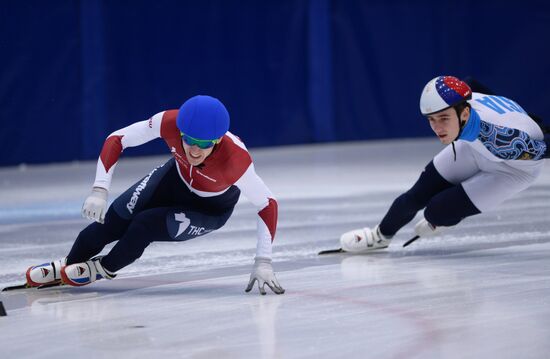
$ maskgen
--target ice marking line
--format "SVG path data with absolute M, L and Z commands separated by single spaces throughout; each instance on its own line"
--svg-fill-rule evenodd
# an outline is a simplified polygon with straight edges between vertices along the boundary
M 405 347 L 390 358 L 398 359 L 407 359 L 419 355 L 440 338 L 441 335 L 438 329 L 427 319 L 410 311 L 393 306 L 386 305 L 369 300 L 344 297 L 336 295 L 321 293 L 314 291 L 308 291 L 292 290 L 284 294 L 290 296 L 295 294 L 316 299 L 330 300 L 362 306 L 366 305 L 379 311 L 386 314 L 402 318 L 412 323 L 419 328 L 420 338 L 411 345 Z M 415 282 L 410 281 L 404 282 L 393 282 L 370 285 L 357 286 L 340 288 L 335 288 L 338 292 L 362 288 L 385 287 L 414 284 Z

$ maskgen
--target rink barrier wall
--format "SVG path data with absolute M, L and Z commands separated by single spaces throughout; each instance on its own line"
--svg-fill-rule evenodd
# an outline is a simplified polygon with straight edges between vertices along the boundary
M 209 94 L 223 100 L 231 115 L 231 129 L 250 147 L 360 140 L 429 136 L 432 132 L 418 111 L 418 99 L 425 82 L 437 75 L 473 76 L 501 94 L 516 100 L 528 111 L 550 119 L 550 90 L 545 81 L 549 77 L 550 2 L 523 2 L 519 5 L 500 1 L 422 2 L 359 0 L 285 0 L 273 2 L 208 0 L 204 1 L 150 0 L 119 1 L 5 1 L 0 12 L 1 48 L 0 65 L 0 144 L 0 166 L 96 159 L 104 140 L 109 133 L 137 121 L 144 120 L 161 110 L 178 108 L 185 99 L 197 94 Z M 125 156 L 165 153 L 167 149 L 160 140 L 139 148 L 126 150 Z

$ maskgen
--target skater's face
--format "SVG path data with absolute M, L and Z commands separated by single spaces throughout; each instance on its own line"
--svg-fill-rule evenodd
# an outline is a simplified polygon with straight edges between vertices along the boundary
M 197 166 L 204 162 L 207 157 L 212 153 L 214 147 L 203 149 L 195 145 L 190 146 L 186 142 L 182 140 L 183 147 L 188 161 L 192 166 Z
M 428 116 L 428 120 L 432 129 L 443 144 L 451 144 L 457 137 L 460 130 L 460 125 L 456 110 L 452 107 L 432 115 Z M 470 112 L 469 108 L 467 106 L 462 112 L 460 122 L 465 124 L 469 118 Z

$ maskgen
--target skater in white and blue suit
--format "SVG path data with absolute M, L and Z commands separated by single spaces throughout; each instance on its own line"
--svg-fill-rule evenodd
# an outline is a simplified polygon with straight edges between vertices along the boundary
M 442 143 L 448 145 L 427 165 L 414 185 L 395 200 L 381 222 L 373 228 L 361 228 L 343 234 L 340 239 L 342 250 L 350 252 L 364 252 L 388 247 L 393 236 L 416 216 L 418 211 L 424 209 L 424 217 L 415 226 L 415 234 L 420 237 L 432 236 L 447 227 L 454 226 L 467 217 L 492 210 L 504 201 L 532 185 L 541 172 L 547 148 L 542 128 L 517 103 L 503 96 L 473 92 L 467 83 L 451 76 L 440 76 L 433 79 L 425 86 L 420 99 L 420 110 Z

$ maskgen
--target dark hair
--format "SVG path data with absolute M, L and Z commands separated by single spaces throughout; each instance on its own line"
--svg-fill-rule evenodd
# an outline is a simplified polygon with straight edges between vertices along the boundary
M 460 116 L 463 111 L 465 108 L 469 108 L 471 111 L 471 104 L 466 101 L 465 101 L 453 106 L 457 114 L 459 122 L 461 125 L 462 128 L 462 123 L 460 119 Z

